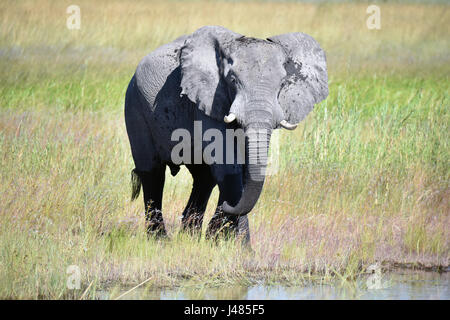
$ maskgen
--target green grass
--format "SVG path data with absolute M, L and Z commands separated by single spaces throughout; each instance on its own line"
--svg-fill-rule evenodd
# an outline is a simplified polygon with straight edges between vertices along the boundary
M 107 288 L 113 297 L 119 295 L 119 288 L 136 285 L 149 278 L 144 287 L 189 285 L 204 286 L 262 281 L 300 284 L 307 280 L 352 279 L 376 260 L 425 266 L 448 266 L 450 242 L 449 73 L 449 5 L 381 4 L 382 30 L 372 31 L 365 29 L 365 4 L 336 4 L 172 2 L 136 3 L 105 2 L 101 4 L 79 1 L 82 13 L 81 31 L 70 31 L 65 28 L 66 3 L 49 1 L 20 1 L 0 5 L 0 234 L 0 298 L 80 298 L 87 287 L 85 298 L 93 298 L 99 290 Z M 123 104 L 126 87 L 140 59 L 157 46 L 206 24 L 218 24 L 248 35 L 263 37 L 286 32 L 303 31 L 315 37 L 327 52 L 331 93 L 294 132 L 280 132 L 280 160 L 278 173 L 268 177 L 261 198 L 249 217 L 254 255 L 247 253 L 231 240 L 215 244 L 179 233 L 180 215 L 189 196 L 192 179 L 185 168 L 174 178 L 167 174 L 163 205 L 164 216 L 171 239 L 162 243 L 145 237 L 142 198 L 130 203 L 130 172 L 133 167 L 123 116 Z M 81 290 L 68 290 L 66 269 L 70 265 L 80 266 Z M 215 189 L 204 220 L 210 221 L 219 194 Z

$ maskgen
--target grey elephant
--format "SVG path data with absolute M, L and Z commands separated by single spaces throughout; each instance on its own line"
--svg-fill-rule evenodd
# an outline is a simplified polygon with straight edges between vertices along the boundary
M 216 211 L 208 226 L 207 237 L 215 237 L 219 234 L 238 235 L 248 244 L 250 237 L 247 215 L 255 205 L 262 191 L 267 163 L 267 150 L 273 130 L 279 128 L 293 130 L 315 105 L 328 96 L 328 84 L 325 53 L 313 38 L 303 33 L 292 33 L 275 36 L 264 40 L 244 36 L 219 26 L 207 26 L 160 47 L 145 57 L 139 64 L 126 92 L 125 105 L 125 121 L 135 167 L 132 172 L 133 200 L 138 196 L 142 185 L 148 233 L 164 237 L 166 233 L 161 209 L 166 165 L 170 168 L 172 175 L 176 175 L 181 165 L 185 165 L 193 176 L 193 188 L 186 207 L 182 215 L 182 228 L 193 232 L 201 230 L 204 212 L 213 188 L 218 185 L 220 195 Z M 201 156 L 208 146 L 207 141 L 196 141 L 212 129 L 226 137 L 228 132 L 243 131 L 246 137 L 229 150 L 216 136 L 215 143 L 222 144 L 227 151 L 222 155 L 228 161 L 221 161 L 214 158 L 207 161 Z M 184 143 L 178 158 L 174 160 L 174 149 L 179 147 L 179 140 L 174 139 L 174 132 L 181 129 L 191 134 L 191 140 Z M 243 150 L 244 156 L 239 158 L 237 150 Z M 251 130 L 262 134 L 249 134 Z

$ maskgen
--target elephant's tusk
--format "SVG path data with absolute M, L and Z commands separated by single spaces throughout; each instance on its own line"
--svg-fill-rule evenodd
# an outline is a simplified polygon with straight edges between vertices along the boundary
M 284 128 L 288 130 L 292 130 L 296 129 L 296 128 L 298 124 L 291 124 L 285 120 L 282 120 L 280 123 L 280 125 Z
M 229 123 L 233 122 L 236 118 L 236 115 L 234 113 L 230 113 L 230 114 L 224 117 L 224 121 L 225 123 Z

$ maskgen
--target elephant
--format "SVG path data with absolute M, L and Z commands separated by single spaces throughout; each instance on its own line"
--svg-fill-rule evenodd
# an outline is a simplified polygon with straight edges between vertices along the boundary
M 239 236 L 245 244 L 251 241 L 247 214 L 253 209 L 262 191 L 267 163 L 267 151 L 273 130 L 282 128 L 292 130 L 310 113 L 314 106 L 328 96 L 328 79 L 325 53 L 311 36 L 298 32 L 279 35 L 264 39 L 245 36 L 219 26 L 205 26 L 188 35 L 184 35 L 156 49 L 141 60 L 128 86 L 125 97 L 125 122 L 135 167 L 132 171 L 132 200 L 137 199 L 142 185 L 145 210 L 147 233 L 159 237 L 167 236 L 161 209 L 166 166 L 174 177 L 184 164 L 193 176 L 193 185 L 189 200 L 182 214 L 182 230 L 201 234 L 202 222 L 207 203 L 213 189 L 217 185 L 219 189 L 219 198 L 216 210 L 207 228 L 206 236 L 216 238 L 220 234 Z M 212 129 L 226 137 L 227 131 L 244 133 L 244 139 L 225 155 L 228 161 L 207 161 L 201 156 L 207 147 L 206 141 L 195 139 L 196 134 L 202 136 Z M 173 152 L 179 143 L 173 136 L 179 128 L 191 134 L 187 147 L 180 152 L 182 160 L 174 161 Z M 238 161 L 237 149 L 242 150 L 245 155 Z M 199 153 L 201 158 L 192 160 Z M 249 134 L 252 130 L 260 134 Z

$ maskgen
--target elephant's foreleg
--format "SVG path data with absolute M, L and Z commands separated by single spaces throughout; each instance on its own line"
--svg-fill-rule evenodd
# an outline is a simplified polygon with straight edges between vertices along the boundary
M 215 185 L 215 182 L 210 172 L 210 168 L 206 166 L 197 166 L 187 166 L 193 177 L 193 188 L 187 205 L 182 215 L 182 229 L 185 231 L 189 231 L 195 233 L 201 233 L 203 218 L 210 195 Z
M 144 198 L 146 222 L 147 224 L 147 231 L 148 235 L 161 236 L 166 236 L 166 232 L 161 211 L 163 190 L 165 178 L 165 166 L 161 166 L 148 172 L 140 172 L 139 174 L 142 182 Z
M 242 243 L 246 245 L 250 245 L 250 234 L 248 218 L 247 216 L 228 216 L 224 215 L 222 209 L 221 205 L 217 207 L 217 208 L 215 213 L 209 223 L 206 235 L 207 238 L 217 239 L 221 237 L 228 239 L 232 237 L 237 237 Z
M 249 225 L 247 216 L 225 216 L 222 210 L 222 205 L 224 201 L 235 204 L 239 201 L 242 193 L 242 175 L 228 175 L 219 186 L 220 194 L 218 204 L 216 211 L 208 225 L 208 229 L 206 234 L 207 238 L 215 238 L 222 237 L 227 238 L 236 236 L 246 245 L 250 245 L 250 236 Z

